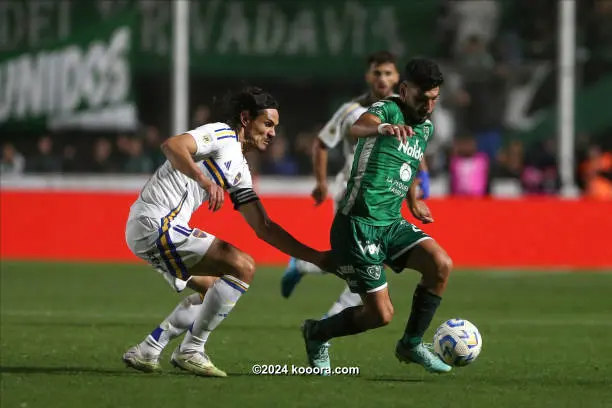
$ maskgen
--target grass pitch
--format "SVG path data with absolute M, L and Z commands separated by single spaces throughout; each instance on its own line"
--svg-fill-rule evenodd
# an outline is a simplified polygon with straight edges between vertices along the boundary
M 349 338 L 335 339 L 330 350 L 333 366 L 359 367 L 359 375 L 323 378 L 310 376 L 265 376 L 252 374 L 253 364 L 307 366 L 299 328 L 303 319 L 322 315 L 342 289 L 342 282 L 334 276 L 310 276 L 304 279 L 290 300 L 281 299 L 279 287 L 281 269 L 260 268 L 251 288 L 209 340 L 207 350 L 216 365 L 230 374 L 226 379 L 199 378 L 173 369 L 167 361 L 176 341 L 164 352 L 163 374 L 143 374 L 124 367 L 120 357 L 126 348 L 138 342 L 167 315 L 181 298 L 149 267 L 137 265 L 115 265 L 3 262 L 0 266 L 1 299 L 0 404 L 1 408 L 150 407 L 345 407 L 612 407 L 612 274 L 598 273 L 478 272 L 456 271 L 427 337 L 431 338 L 436 325 L 448 318 L 463 317 L 478 325 L 483 337 L 483 352 L 474 364 L 447 375 L 430 375 L 419 366 L 399 364 L 393 354 L 395 343 L 403 331 L 418 275 L 407 270 L 402 275 L 389 274 L 390 290 L 396 311 L 393 323 L 386 327 Z

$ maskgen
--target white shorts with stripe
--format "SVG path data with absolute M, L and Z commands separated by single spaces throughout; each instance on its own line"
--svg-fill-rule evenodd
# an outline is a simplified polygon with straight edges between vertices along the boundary
M 170 217 L 165 217 L 160 220 L 153 219 L 148 217 L 135 217 L 128 220 L 126 228 L 126 241 L 128 246 L 133 253 L 150 264 L 178 292 L 184 290 L 191 276 L 188 270 L 202 260 L 215 238 L 215 236 L 198 229 L 192 229 L 188 225 Z

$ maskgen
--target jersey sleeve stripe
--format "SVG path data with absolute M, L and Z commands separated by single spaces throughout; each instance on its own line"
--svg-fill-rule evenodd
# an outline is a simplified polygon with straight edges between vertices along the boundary
M 230 131 L 234 132 L 233 131 L 231 128 L 227 127 L 223 128 L 220 128 L 215 130 L 215 133 L 226 131 Z
M 206 159 L 208 160 L 204 161 L 204 165 L 212 177 L 214 182 L 220 186 L 224 188 L 225 188 L 223 181 L 218 171 L 213 167 L 211 162 L 210 159 Z
M 222 136 L 217 138 L 217 140 L 226 139 L 228 138 L 237 139 L 235 135 L 233 133 L 232 135 L 228 135 Z
M 217 139 L 217 140 L 222 138 L 225 137 L 236 137 L 236 133 L 234 131 L 230 130 L 226 130 L 219 132 L 215 132 L 215 136 Z
M 214 159 L 211 158 L 206 161 L 208 161 L 212 164 L 213 168 L 217 170 L 222 181 L 227 188 L 229 188 L 229 184 L 226 179 L 224 174 L 221 168 L 216 162 Z
M 350 105 L 345 112 L 340 120 L 340 123 L 342 123 L 347 117 L 361 106 L 357 103 L 353 103 L 355 104 Z

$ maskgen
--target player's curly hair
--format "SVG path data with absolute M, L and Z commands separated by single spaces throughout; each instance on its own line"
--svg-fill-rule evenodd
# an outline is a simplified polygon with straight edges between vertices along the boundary
M 236 129 L 241 125 L 240 116 L 243 111 L 248 111 L 252 117 L 258 116 L 261 111 L 267 109 L 278 109 L 279 105 L 275 98 L 269 93 L 258 87 L 252 86 L 247 86 L 238 91 L 227 93 L 222 99 L 213 101 L 212 115 L 216 121 L 224 122 Z
M 416 85 L 424 91 L 427 91 L 443 84 L 444 82 L 444 77 L 438 65 L 435 61 L 424 58 L 414 58 L 407 63 L 404 70 L 404 80 L 411 82 Z

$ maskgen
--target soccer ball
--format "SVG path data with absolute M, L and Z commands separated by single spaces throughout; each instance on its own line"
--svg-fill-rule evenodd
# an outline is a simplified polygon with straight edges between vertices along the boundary
M 476 326 L 467 320 L 461 319 L 450 319 L 439 326 L 434 335 L 433 344 L 435 353 L 444 361 L 450 365 L 461 367 L 471 364 L 480 354 L 482 347 L 482 338 Z

